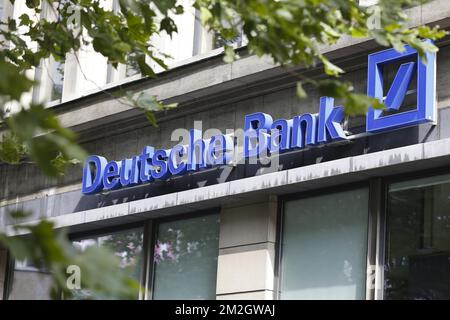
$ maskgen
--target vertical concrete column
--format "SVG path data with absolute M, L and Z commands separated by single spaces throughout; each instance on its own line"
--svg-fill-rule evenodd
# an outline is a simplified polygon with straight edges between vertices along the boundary
M 3 298 L 3 292 L 6 279 L 6 269 L 7 257 L 7 253 L 6 249 L 5 249 L 0 246 L 0 300 L 4 299 Z
M 217 283 L 217 299 L 265 299 L 269 300 L 274 298 L 274 277 L 277 210 L 277 200 L 276 196 L 271 196 L 266 200 L 256 203 L 222 208 L 221 215 Z

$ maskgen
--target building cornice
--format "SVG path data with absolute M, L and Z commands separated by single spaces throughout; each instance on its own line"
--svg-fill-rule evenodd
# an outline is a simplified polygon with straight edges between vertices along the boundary
M 49 218 L 48 220 L 54 222 L 56 228 L 70 227 L 72 231 L 84 231 L 95 228 L 142 221 L 146 219 L 181 214 L 218 207 L 222 205 L 231 206 L 236 202 L 242 203 L 256 201 L 274 195 L 301 192 L 349 183 L 365 181 L 371 178 L 413 172 L 440 167 L 449 163 L 450 157 L 450 139 L 444 139 L 419 144 L 334 160 L 316 164 L 285 170 L 203 187 L 113 205 Z M 26 234 L 25 230 L 16 231 L 12 225 L 2 226 L 9 235 Z M 38 223 L 40 219 L 25 223 L 28 225 Z

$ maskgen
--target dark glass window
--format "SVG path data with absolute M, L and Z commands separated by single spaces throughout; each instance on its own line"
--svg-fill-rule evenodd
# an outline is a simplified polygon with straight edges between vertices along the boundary
M 389 187 L 387 221 L 387 234 L 385 272 L 385 299 L 450 299 L 450 175 L 447 175 L 393 184 Z

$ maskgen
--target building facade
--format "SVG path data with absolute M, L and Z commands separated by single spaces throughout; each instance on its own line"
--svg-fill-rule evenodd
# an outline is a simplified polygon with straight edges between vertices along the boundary
M 34 222 L 44 218 L 54 222 L 57 228 L 67 228 L 75 246 L 107 245 L 115 251 L 145 289 L 136 295 L 136 299 L 450 299 L 450 276 L 450 128 L 446 122 L 450 117 L 450 95 L 449 91 L 450 49 L 448 39 L 438 42 L 435 66 L 422 84 L 419 60 L 412 61 L 416 56 L 401 56 L 382 70 L 381 95 L 392 100 L 392 116 L 421 109 L 422 89 L 433 98 L 430 102 L 431 118 L 399 126 L 375 121 L 373 130 L 368 127 L 369 116 L 345 117 L 336 126 L 341 129 L 334 140 L 331 121 L 311 127 L 299 125 L 302 141 L 296 148 L 289 148 L 270 162 L 230 161 L 223 165 L 208 166 L 143 183 L 83 193 L 87 177 L 79 166 L 72 167 L 64 177 L 55 181 L 44 176 L 34 164 L 25 163 L 15 166 L 0 163 L 0 229 L 10 233 L 14 222 L 7 213 L 16 209 L 33 213 L 22 222 Z M 299 100 L 295 91 L 299 73 L 318 78 L 324 77 L 320 68 L 305 71 L 301 67 L 281 68 L 267 59 L 247 54 L 244 39 L 240 49 L 241 59 L 229 64 L 224 64 L 221 48 L 214 49 L 213 37 L 195 23 L 195 12 L 183 18 L 190 29 L 164 45 L 180 55 L 168 71 L 160 72 L 157 79 L 142 78 L 131 70 L 111 71 L 105 61 L 86 51 L 80 64 L 72 64 L 68 56 L 59 86 L 42 84 L 28 97 L 35 100 L 59 92 L 48 106 L 56 112 L 62 124 L 78 133 L 80 143 L 90 154 L 117 161 L 140 155 L 149 145 L 158 150 L 172 150 L 186 131 L 193 128 L 201 130 L 203 139 L 245 129 L 246 116 L 264 113 L 275 119 L 294 119 L 302 114 L 320 118 L 321 97 L 315 88 L 307 88 L 308 98 Z M 24 261 L 18 262 L 0 248 L 0 293 L 4 299 L 48 299 L 49 275 Z M 357 92 L 370 92 L 371 64 L 368 58 L 385 49 L 369 39 L 342 39 L 336 45 L 322 48 L 322 52 L 347 71 L 343 79 L 352 81 Z M 120 86 L 131 91 L 149 93 L 168 103 L 178 102 L 179 108 L 157 114 L 159 127 L 152 127 L 138 110 L 125 106 L 111 95 Z M 450 25 L 450 4 L 445 0 L 437 0 L 406 10 L 413 24 L 438 24 L 446 30 Z M 82 79 L 83 67 L 102 79 L 92 88 Z M 245 154 L 246 146 L 236 138 L 236 154 Z M 328 130 L 320 141 L 320 127 Z M 390 116 L 381 114 L 370 119 L 375 120 Z M 49 74 L 34 70 L 36 77 Z M 311 134 L 318 135 L 308 143 Z M 390 95 L 391 87 L 398 88 Z

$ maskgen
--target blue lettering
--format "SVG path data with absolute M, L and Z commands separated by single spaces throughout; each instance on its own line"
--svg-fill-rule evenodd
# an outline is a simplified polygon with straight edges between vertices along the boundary
M 170 171 L 168 170 L 167 163 L 167 159 L 169 154 L 169 150 L 160 149 L 155 152 L 153 156 L 152 163 L 153 167 L 151 170 L 151 174 L 154 179 L 158 179 L 163 180 L 167 179 L 170 175 Z
M 251 114 L 245 116 L 244 127 L 244 156 L 247 158 L 261 155 L 268 147 L 269 139 L 269 134 L 273 121 L 272 116 L 261 112 Z
M 211 138 L 208 149 L 207 154 L 207 161 L 209 165 L 225 165 L 230 163 L 232 159 L 232 155 L 231 153 L 233 149 L 234 143 L 233 145 L 233 140 L 230 136 L 222 135 L 216 135 Z
M 139 178 L 142 183 L 149 182 L 153 181 L 153 179 L 150 172 L 151 168 L 151 160 L 153 156 L 154 152 L 154 148 L 150 146 L 146 146 L 143 150 L 141 155 L 139 157 Z
M 189 171 L 195 171 L 199 169 L 207 167 L 205 156 L 207 146 L 207 142 L 202 139 L 202 133 L 200 130 L 192 129 L 189 132 L 188 160 L 187 169 Z
M 121 161 L 120 172 L 120 184 L 123 186 L 128 186 L 135 185 L 139 183 L 139 170 L 138 166 L 139 162 L 139 158 L 140 157 L 136 156 L 131 159 L 125 159 Z
M 269 147 L 271 153 L 282 152 L 290 149 L 291 137 L 292 126 L 293 122 L 292 120 L 278 119 L 273 122 L 271 127 L 271 131 Z
M 121 187 L 119 175 L 119 172 L 121 164 L 120 163 L 115 161 L 110 161 L 112 162 L 107 163 L 104 171 L 103 180 L 103 184 L 105 189 L 109 190 L 113 190 L 118 188 Z
M 317 143 L 326 142 L 333 140 L 339 140 L 346 139 L 346 136 L 344 132 L 340 123 L 343 121 L 345 115 L 344 113 L 344 109 L 342 106 L 334 107 L 334 99 L 330 97 L 320 97 L 320 104 L 318 124 L 318 130 Z
M 103 178 L 104 172 L 107 162 L 105 158 L 100 156 L 92 155 L 87 158 L 84 165 L 83 171 L 82 194 L 94 194 L 100 192 L 103 188 Z M 95 166 L 94 179 L 93 177 L 93 173 L 91 170 L 91 165 Z
M 169 170 L 172 175 L 179 175 L 184 174 L 187 170 L 187 166 L 185 162 L 180 159 L 186 154 L 187 150 L 186 146 L 180 145 L 176 145 L 170 152 L 168 163 Z
M 296 116 L 293 120 L 292 141 L 291 148 L 303 148 L 307 145 L 312 145 L 316 143 L 317 117 L 311 114 L 307 113 L 300 116 Z

